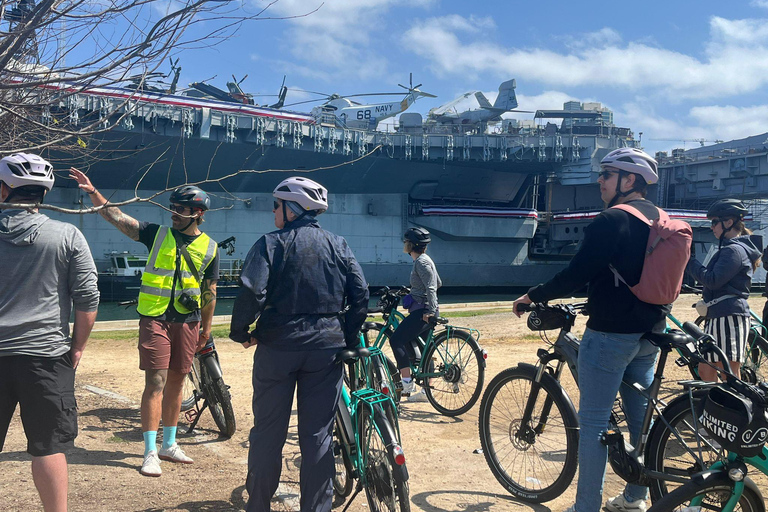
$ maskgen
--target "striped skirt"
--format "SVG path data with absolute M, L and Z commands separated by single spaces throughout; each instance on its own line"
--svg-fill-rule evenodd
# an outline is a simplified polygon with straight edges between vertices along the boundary
M 746 351 L 746 347 L 750 326 L 750 317 L 738 315 L 732 315 L 723 317 L 707 319 L 705 325 L 705 332 L 714 338 L 729 360 L 743 363 Z M 706 359 L 712 362 L 717 361 L 717 356 L 709 352 Z

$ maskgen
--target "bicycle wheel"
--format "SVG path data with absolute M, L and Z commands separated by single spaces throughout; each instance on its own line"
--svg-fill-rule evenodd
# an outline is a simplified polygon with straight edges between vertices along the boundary
M 694 414 L 697 405 L 706 394 L 707 390 L 696 390 L 694 394 L 694 405 L 692 410 L 690 398 L 687 394 L 678 396 L 668 404 L 662 412 L 662 417 L 656 420 L 650 432 L 645 457 L 647 469 L 671 475 L 689 478 L 705 470 L 720 458 L 720 447 L 708 437 L 697 431 L 700 426 Z M 655 502 L 681 485 L 672 481 L 652 480 L 649 486 L 651 498 Z M 681 437 L 676 437 L 673 430 Z
M 748 350 L 747 357 L 741 368 L 741 378 L 749 383 L 754 384 L 768 380 L 768 341 L 757 333 L 754 329 L 751 329 L 748 341 Z
M 394 454 L 389 450 L 394 442 L 394 430 L 383 414 L 372 414 L 367 410 L 361 411 L 360 430 L 361 439 L 363 439 L 365 484 L 366 497 L 371 511 L 376 512 L 389 511 L 410 512 L 409 493 L 407 479 L 407 469 L 404 462 L 400 465 L 396 463 Z
M 204 363 L 201 367 L 201 381 L 203 384 L 208 407 L 218 428 L 221 435 L 229 438 L 236 432 L 236 422 L 233 408 L 231 402 L 231 398 L 229 390 L 222 378 L 212 379 Z
M 688 482 L 654 503 L 648 512 L 689 512 L 693 510 L 705 511 L 710 510 L 721 510 L 732 494 L 734 483 L 725 472 L 720 471 L 713 474 L 709 473 L 705 479 L 699 474 Z M 746 478 L 742 495 L 735 509 L 739 512 L 765 512 L 765 506 L 760 491 L 751 479 Z M 702 498 L 701 503 L 692 508 L 689 503 L 695 498 Z
M 578 459 L 578 420 L 571 400 L 559 384 L 548 373 L 544 376 L 529 420 L 524 425 L 523 418 L 536 373 L 535 366 L 521 365 L 501 372 L 489 383 L 480 405 L 479 432 L 483 453 L 491 471 L 502 486 L 518 499 L 532 503 L 540 503 L 555 499 L 567 489 L 575 475 Z
M 429 378 L 424 387 L 428 400 L 437 411 L 447 416 L 456 416 L 467 412 L 477 401 L 480 397 L 484 380 L 485 363 L 482 351 L 477 342 L 469 332 L 457 329 L 450 329 L 450 336 L 447 329 L 436 336 L 424 355 L 424 360 L 434 365 L 434 372 L 440 376 Z
M 333 481 L 333 506 L 340 506 L 350 494 L 353 488 L 353 479 L 350 470 L 351 464 L 348 459 L 348 454 L 344 448 L 338 425 L 335 425 L 333 434 L 335 469 L 336 469 Z
M 369 379 L 370 387 L 392 399 L 392 402 L 388 402 L 383 405 L 386 416 L 391 425 L 397 429 L 398 424 L 397 419 L 398 415 L 399 395 L 396 385 L 388 367 L 391 363 L 383 354 L 380 356 L 372 357 L 368 362 L 367 369 L 369 373 Z
M 202 397 L 202 388 L 200 382 L 200 365 L 199 360 L 196 356 L 193 360 L 192 368 L 186 379 L 184 381 L 182 393 L 183 398 L 181 406 L 181 411 L 186 411 L 193 408 L 195 405 L 198 397 Z

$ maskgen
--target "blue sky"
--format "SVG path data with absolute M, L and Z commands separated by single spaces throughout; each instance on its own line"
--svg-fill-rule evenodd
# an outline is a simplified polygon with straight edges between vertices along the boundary
M 768 132 L 768 0 L 674 2 L 649 0 L 642 2 L 487 1 L 475 2 L 444 0 L 325 0 L 281 0 L 269 7 L 266 16 L 293 16 L 321 7 L 309 16 L 286 20 L 265 20 L 247 23 L 230 40 L 208 49 L 190 50 L 181 54 L 182 84 L 218 75 L 211 83 L 223 88 L 231 75 L 249 75 L 242 88 L 253 93 L 276 93 L 285 74 L 290 88 L 347 94 L 398 90 L 397 83 L 407 83 L 410 71 L 423 90 L 438 95 L 437 99 L 421 99 L 409 110 L 424 113 L 468 90 L 482 90 L 492 102 L 501 82 L 515 77 L 520 109 L 561 108 L 564 100 L 599 101 L 614 111 L 616 124 L 643 133 L 643 146 L 650 152 L 683 146 L 682 139 L 730 139 Z M 313 97 L 290 90 L 287 103 Z M 252 9 L 268 5 L 264 0 L 246 0 Z M 517 114 L 516 118 L 531 118 L 532 114 Z M 309 110 L 312 104 L 296 108 Z

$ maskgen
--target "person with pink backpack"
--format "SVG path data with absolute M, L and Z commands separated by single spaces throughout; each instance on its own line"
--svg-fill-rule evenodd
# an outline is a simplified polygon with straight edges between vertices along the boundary
M 647 400 L 631 386 L 637 382 L 646 389 L 652 382 L 658 349 L 642 337 L 647 332 L 664 332 L 665 319 L 680 291 L 685 266 L 689 258 L 692 232 L 688 224 L 672 219 L 646 199 L 647 186 L 658 181 L 657 161 L 643 151 L 633 148 L 621 148 L 608 153 L 601 162 L 601 172 L 597 181 L 605 208 L 585 230 L 582 244 L 567 267 L 547 282 L 534 287 L 513 303 L 517 315 L 517 304 L 543 303 L 553 299 L 570 296 L 587 285 L 589 319 L 580 346 L 578 364 L 580 399 L 579 474 L 576 502 L 567 512 L 596 512 L 600 510 L 608 449 L 600 441 L 600 434 L 607 429 L 611 410 L 617 393 L 621 392 L 633 445 L 639 435 Z M 605 509 L 613 512 L 646 511 L 647 487 L 629 483 L 622 494 L 606 501 Z

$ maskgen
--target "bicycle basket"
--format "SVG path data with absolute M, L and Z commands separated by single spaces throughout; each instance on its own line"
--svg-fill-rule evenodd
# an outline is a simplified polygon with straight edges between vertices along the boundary
M 765 411 L 761 405 L 755 403 L 747 397 L 727 387 L 719 386 L 711 389 L 699 407 L 699 421 L 706 431 L 725 449 L 746 457 L 751 457 L 760 454 L 768 438 L 768 422 L 765 416 Z
M 560 329 L 569 325 L 572 318 L 571 313 L 559 308 L 552 308 L 548 307 L 545 309 L 532 310 L 528 317 L 527 322 L 528 328 L 533 331 L 540 331 Z

